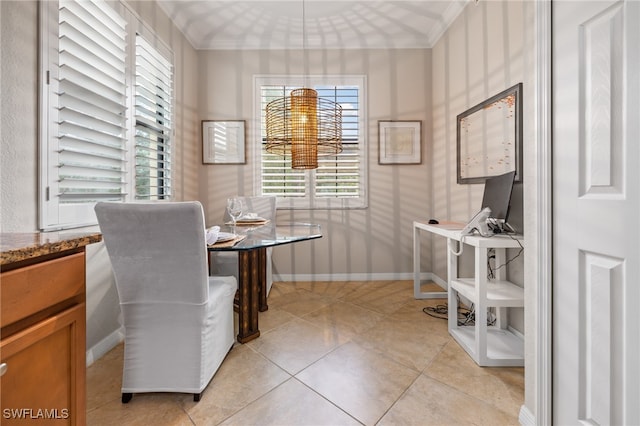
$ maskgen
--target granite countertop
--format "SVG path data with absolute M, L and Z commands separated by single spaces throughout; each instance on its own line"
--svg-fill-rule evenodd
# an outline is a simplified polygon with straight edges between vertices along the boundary
M 23 233 L 0 233 L 0 265 L 5 265 L 55 253 L 82 247 L 92 243 L 100 242 L 103 238 L 99 232 L 68 232 L 45 232 Z

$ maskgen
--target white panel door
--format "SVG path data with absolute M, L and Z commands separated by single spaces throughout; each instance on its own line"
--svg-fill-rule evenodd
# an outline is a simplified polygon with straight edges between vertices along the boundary
M 554 1 L 552 5 L 553 23 L 553 218 L 554 222 L 553 301 L 553 412 L 554 424 L 640 425 L 640 202 L 640 1 Z

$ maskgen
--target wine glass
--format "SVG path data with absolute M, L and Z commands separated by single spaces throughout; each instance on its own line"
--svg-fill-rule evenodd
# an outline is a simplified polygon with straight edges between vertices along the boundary
M 236 234 L 236 223 L 238 218 L 242 215 L 243 209 L 243 204 L 242 199 L 236 197 L 232 197 L 227 200 L 227 209 L 229 214 L 232 219 L 233 223 L 233 233 Z

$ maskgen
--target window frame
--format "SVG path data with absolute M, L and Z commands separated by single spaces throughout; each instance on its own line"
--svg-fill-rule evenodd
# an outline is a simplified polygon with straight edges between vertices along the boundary
M 129 161 L 132 167 L 132 174 L 130 195 L 133 200 L 163 200 L 168 201 L 173 199 L 172 174 L 171 162 L 174 158 L 175 128 L 175 64 L 172 51 L 166 46 L 161 41 L 154 33 L 147 29 L 139 19 L 137 28 L 131 32 L 132 48 L 132 89 L 131 104 L 132 111 L 130 123 L 130 141 L 133 152 Z M 163 188 L 168 188 L 168 195 L 158 191 L 149 190 L 149 196 L 145 197 L 138 192 L 137 182 L 139 178 L 137 171 L 136 151 L 138 144 L 136 140 L 138 124 L 138 110 L 136 106 L 136 91 L 137 47 L 137 40 L 138 36 L 170 65 L 171 80 L 169 90 L 170 100 L 168 109 L 170 126 L 167 133 L 162 134 L 168 139 L 168 143 L 162 142 L 162 144 L 167 145 L 168 166 L 156 169 L 167 176 L 156 176 L 155 179 L 164 181 Z M 166 160 L 155 159 L 159 162 Z
M 59 22 L 58 15 L 60 1 L 42 1 L 39 6 L 39 96 L 38 119 L 39 125 L 38 136 L 39 140 L 38 167 L 39 172 L 38 185 L 38 227 L 43 231 L 50 231 L 77 228 L 98 225 L 93 208 L 96 202 L 89 202 L 65 205 L 53 194 L 51 188 L 55 185 L 51 171 L 52 165 L 58 161 L 58 154 L 54 139 L 59 135 L 56 109 L 60 106 L 50 80 L 57 78 Z M 125 22 L 125 89 L 126 121 L 124 137 L 123 159 L 121 166 L 125 179 L 123 185 L 124 195 L 119 199 L 124 202 L 136 200 L 135 138 L 136 116 L 135 100 L 136 44 L 136 34 L 140 35 L 149 44 L 155 48 L 171 65 L 173 73 L 171 79 L 171 111 L 175 114 L 175 59 L 172 50 L 142 20 L 138 14 L 125 3 L 107 1 L 103 3 Z M 171 144 L 175 143 L 175 128 L 171 128 Z
M 336 209 L 363 209 L 368 208 L 368 148 L 366 143 L 368 139 L 366 87 L 366 75 L 254 75 L 254 108 L 253 131 L 254 180 L 254 194 L 263 195 L 262 178 L 263 147 L 262 98 L 262 86 L 306 87 L 333 86 L 356 86 L 358 90 L 358 134 L 357 149 L 359 153 L 359 165 L 358 169 L 359 183 L 359 195 L 355 197 L 315 197 L 316 170 L 300 170 L 305 180 L 305 195 L 293 197 L 277 197 L 277 209 L 298 209 L 313 210 Z
M 98 182 L 93 188 L 85 187 L 88 191 L 75 198 L 75 202 L 60 202 L 62 198 L 59 166 L 63 164 L 62 125 L 62 110 L 69 110 L 71 104 L 61 102 L 61 97 L 66 96 L 61 87 L 61 59 L 63 55 L 75 56 L 68 52 L 64 54 L 60 38 L 60 1 L 40 2 L 39 11 L 39 116 L 39 182 L 38 193 L 39 209 L 38 214 L 39 228 L 43 230 L 55 230 L 94 225 L 96 223 L 93 205 L 88 194 L 95 191 L 99 199 L 125 198 L 126 186 L 124 179 L 119 183 L 120 191 L 109 195 L 100 194 L 98 190 L 102 185 Z M 124 52 L 122 76 L 124 83 L 122 87 L 124 104 L 112 115 L 120 115 L 127 104 L 126 91 L 127 70 L 126 65 L 126 19 L 111 6 L 105 2 L 101 4 L 87 6 L 103 11 L 102 15 L 112 15 L 114 26 L 122 26 L 120 32 L 123 37 Z M 126 141 L 127 124 L 126 116 L 121 125 L 122 133 L 108 137 L 122 140 L 122 146 L 114 149 L 120 150 L 121 160 L 114 156 L 109 157 L 112 163 L 118 162 L 119 169 L 111 169 L 109 172 L 125 176 L 125 162 L 124 153 Z M 85 139 L 80 148 L 85 154 L 94 155 L 103 150 Z M 90 112 L 80 109 L 73 113 L 79 116 L 86 113 L 92 125 L 104 118 L 101 112 L 95 116 Z M 85 172 L 77 174 L 87 178 L 77 180 L 72 177 L 69 181 L 88 182 L 105 174 L 98 172 L 94 175 Z M 86 68 L 76 74 L 83 76 L 69 81 L 74 84 L 92 71 Z M 70 14 L 78 17 L 88 12 L 83 5 Z M 109 44 L 108 49 L 118 49 L 117 45 L 108 43 L 99 45 L 99 50 Z M 89 51 L 72 41 L 71 44 L 92 55 L 95 51 Z M 77 57 L 72 61 L 82 66 L 84 58 Z M 104 125 L 113 126 L 113 123 L 102 122 L 103 130 L 92 128 L 96 132 L 104 131 Z M 66 137 L 76 140 L 76 144 L 84 139 L 76 139 L 70 132 Z M 96 166 L 90 162 L 80 161 L 84 165 Z M 81 126 L 89 121 L 80 121 Z M 69 186 L 79 188 L 70 182 Z M 102 102 L 107 98 L 97 98 Z M 81 89 L 88 86 L 78 85 Z M 91 43 L 96 42 L 89 37 Z M 120 71 L 114 68 L 116 74 Z M 79 97 L 75 100 L 82 102 Z

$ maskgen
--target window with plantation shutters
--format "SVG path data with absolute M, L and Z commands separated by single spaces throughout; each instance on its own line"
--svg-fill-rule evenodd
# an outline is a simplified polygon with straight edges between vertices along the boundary
M 96 225 L 94 206 L 99 201 L 128 201 L 134 199 L 168 199 L 171 195 L 171 124 L 173 80 L 171 54 L 123 3 L 100 0 L 61 0 L 40 2 L 40 62 L 41 66 L 40 99 L 39 226 L 42 231 Z
M 125 21 L 103 1 L 75 1 L 63 0 L 56 4 L 43 6 L 48 10 L 48 17 L 56 16 L 58 37 L 47 52 L 52 66 L 46 71 L 45 94 L 48 104 L 45 140 L 47 159 L 41 170 L 46 181 L 42 196 L 45 202 L 41 216 L 41 228 L 62 228 L 92 223 L 94 202 L 104 200 L 123 200 L 125 196 L 126 172 L 125 156 L 126 142 L 126 34 Z
M 171 161 L 172 113 L 172 67 L 170 62 L 164 58 L 160 51 L 147 42 L 142 36 L 136 35 L 135 118 L 135 198 L 150 200 L 169 199 L 171 195 Z
M 276 195 L 279 208 L 359 208 L 366 207 L 366 151 L 364 147 L 364 77 L 354 76 L 326 77 L 321 78 L 307 77 L 302 78 L 290 77 L 257 77 L 258 99 L 260 123 L 260 145 L 258 180 L 259 192 L 264 195 Z M 320 97 L 332 100 L 342 106 L 342 143 L 343 151 L 336 156 L 318 156 L 318 168 L 314 170 L 292 170 L 290 158 L 268 153 L 264 149 L 266 133 L 265 126 L 265 107 L 271 100 L 289 95 L 292 89 L 303 87 L 303 81 L 306 86 L 315 89 Z

